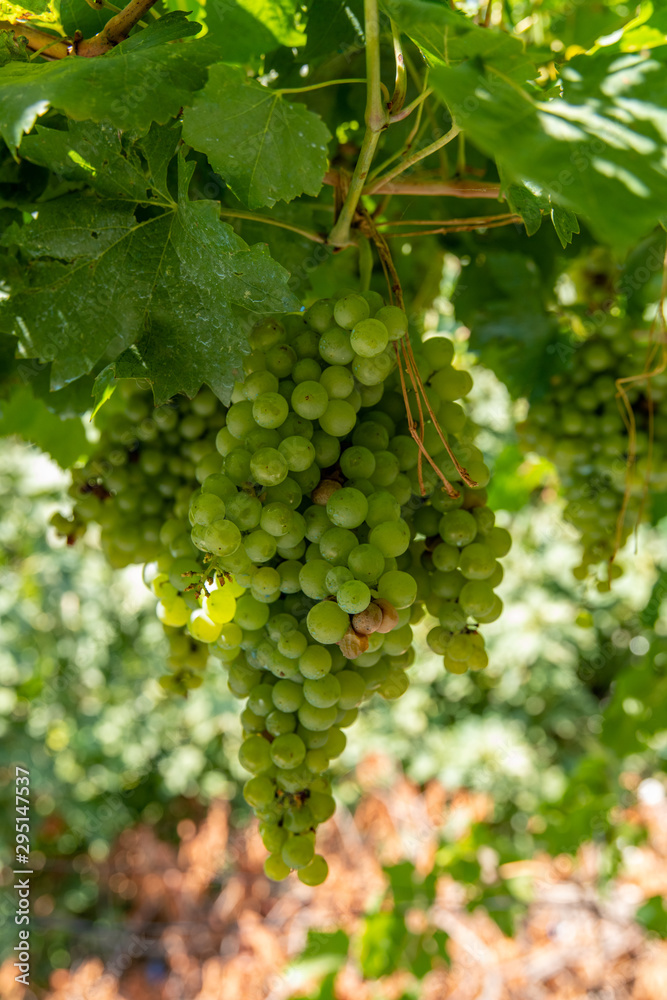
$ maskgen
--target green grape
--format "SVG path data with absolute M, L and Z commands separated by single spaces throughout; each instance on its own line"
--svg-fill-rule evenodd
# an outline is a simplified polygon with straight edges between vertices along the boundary
M 336 594 L 339 588 L 344 584 L 354 579 L 354 574 L 347 566 L 341 565 L 329 565 L 325 579 L 325 583 L 328 593 L 332 594 Z
M 368 498 L 368 509 L 365 520 L 369 527 L 373 528 L 386 522 L 396 522 L 400 519 L 401 513 L 400 506 L 394 496 L 386 490 L 378 490 Z
M 322 600 L 330 594 L 326 582 L 326 577 L 331 565 L 326 561 L 322 559 L 314 559 L 302 565 L 299 575 L 299 582 L 301 586 L 301 590 L 309 597 L 318 600 Z
M 407 317 L 404 311 L 397 306 L 389 305 L 379 309 L 375 315 L 375 319 L 379 321 L 384 325 L 388 332 L 389 338 L 392 341 L 398 340 L 407 334 L 408 328 L 408 324 Z
M 475 580 L 469 580 L 463 586 L 458 597 L 459 603 L 466 614 L 474 618 L 487 615 L 493 610 L 496 597 L 488 583 Z
M 255 452 L 250 459 L 250 474 L 252 479 L 261 485 L 270 486 L 279 484 L 286 478 L 289 470 L 285 457 L 276 448 L 266 447 Z
M 313 303 L 305 312 L 304 317 L 309 326 L 319 333 L 324 333 L 334 323 L 334 316 L 333 303 L 327 299 L 320 299 Z
M 258 527 L 262 509 L 260 501 L 255 497 L 240 491 L 227 501 L 226 518 L 231 521 L 242 531 L 249 531 Z
M 386 557 L 398 557 L 407 550 L 410 543 L 410 527 L 403 519 L 397 521 L 390 521 L 379 524 L 373 527 L 370 532 L 369 539 L 370 544 L 374 546 Z
M 321 335 L 318 347 L 321 358 L 329 365 L 347 365 L 353 360 L 355 354 L 350 342 L 350 335 L 343 329 L 334 326 Z
M 288 679 L 281 679 L 272 687 L 272 700 L 275 708 L 285 713 L 296 712 L 302 705 L 304 698 L 303 690 L 301 686 L 293 681 Z
M 331 495 L 326 504 L 327 515 L 332 523 L 337 526 L 350 529 L 355 528 L 363 523 L 368 513 L 368 502 L 364 494 L 354 488 L 344 487 Z
M 492 576 L 496 566 L 496 562 L 494 554 L 488 546 L 480 543 L 473 543 L 461 549 L 460 570 L 464 577 L 471 580 L 483 580 Z
M 337 301 L 334 306 L 334 318 L 336 323 L 345 330 L 351 330 L 359 323 L 369 317 L 370 313 L 370 308 L 369 304 L 361 295 L 355 294 L 351 294 L 345 296 Z
M 351 345 L 356 354 L 366 358 L 370 358 L 383 352 L 387 346 L 389 339 L 389 334 L 386 326 L 379 319 L 365 319 L 357 323 L 352 330 L 350 337 Z
M 264 872 L 267 877 L 273 881 L 282 881 L 290 874 L 291 868 L 283 861 L 282 857 L 277 854 L 271 854 L 264 860 Z
M 469 545 L 474 539 L 477 533 L 477 524 L 472 514 L 464 510 L 456 510 L 443 514 L 439 527 L 441 537 L 447 544 L 458 547 Z
M 270 769 L 272 765 L 270 750 L 270 745 L 261 735 L 255 734 L 245 739 L 240 748 L 239 753 L 239 762 L 244 769 L 254 774 L 259 774 Z
M 303 472 L 309 468 L 315 460 L 315 449 L 312 443 L 309 439 L 295 435 L 291 435 L 281 441 L 278 447 L 286 462 L 289 471 Z
M 295 384 L 310 380 L 315 381 L 319 380 L 322 370 L 320 364 L 316 361 L 314 357 L 300 359 L 296 364 L 292 373 L 292 378 Z
M 306 729 L 317 732 L 325 732 L 330 729 L 336 720 L 337 712 L 334 706 L 327 707 L 315 706 L 305 700 L 298 711 L 298 717 L 302 726 Z
M 284 864 L 291 869 L 300 869 L 304 868 L 313 860 L 314 854 L 314 848 L 312 840 L 308 837 L 301 834 L 291 834 L 287 838 L 282 848 L 281 855 Z
M 262 807 L 272 803 L 275 797 L 275 787 L 271 779 L 262 775 L 257 775 L 246 782 L 243 788 L 243 795 L 246 802 L 254 808 Z
M 282 768 L 290 768 L 295 767 L 302 763 L 305 758 L 306 752 L 306 748 L 299 736 L 294 733 L 288 733 L 276 737 L 270 747 L 271 759 L 276 766 Z
M 332 658 L 330 652 L 322 646 L 318 645 L 308 645 L 306 649 L 299 658 L 299 669 L 304 678 L 316 680 L 322 678 L 331 670 L 332 662 Z M 296 707 L 300 707 L 301 701 Z
M 291 397 L 291 404 L 293 409 L 298 415 L 310 420 L 319 419 L 324 413 L 329 403 L 329 398 L 325 388 L 320 383 L 313 380 L 307 380 L 296 386 Z
M 350 553 L 357 547 L 357 537 L 351 530 L 340 527 L 331 527 L 320 538 L 319 546 L 320 554 L 329 564 L 338 565 L 345 565 L 348 561 Z
M 304 697 L 309 704 L 317 708 L 326 709 L 336 704 L 340 696 L 341 691 L 339 683 L 335 675 L 330 673 L 323 677 L 318 679 L 306 679 L 304 682 Z
M 321 468 L 327 468 L 334 465 L 338 459 L 340 452 L 340 445 L 336 437 L 322 430 L 314 432 L 312 441 L 315 451 L 315 457 L 317 465 Z
M 354 377 L 348 368 L 341 365 L 330 365 L 324 369 L 319 377 L 319 381 L 326 391 L 330 400 L 339 399 L 346 399 L 354 389 Z
M 280 427 L 288 415 L 289 409 L 288 403 L 277 391 L 262 393 L 254 399 L 252 406 L 252 414 L 255 421 L 260 427 L 272 429 Z
M 353 406 L 344 399 L 331 399 L 324 412 L 319 418 L 320 427 L 328 434 L 337 437 L 343 437 L 349 434 L 356 424 L 356 412 Z
M 341 470 L 347 479 L 367 479 L 375 473 L 376 461 L 374 455 L 368 448 L 361 446 L 352 446 L 342 452 L 340 460 Z
M 415 601 L 417 594 L 417 584 L 409 574 L 398 570 L 393 570 L 384 574 L 380 579 L 378 585 L 378 592 L 381 598 L 388 601 L 395 609 L 402 609 L 410 607 Z
M 349 614 L 356 614 L 365 610 L 370 603 L 371 595 L 369 588 L 366 583 L 358 580 L 351 580 L 341 585 L 336 594 L 336 599 L 338 604 L 343 610 Z
M 348 555 L 347 565 L 357 579 L 362 581 L 369 585 L 375 584 L 384 571 L 385 559 L 381 551 L 372 544 L 364 543 L 353 548 Z

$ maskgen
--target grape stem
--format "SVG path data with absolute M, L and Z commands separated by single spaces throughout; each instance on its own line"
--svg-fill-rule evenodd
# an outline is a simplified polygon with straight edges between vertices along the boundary
M 451 129 L 443 136 L 433 142 L 421 150 L 417 151 L 384 175 L 377 178 L 364 192 L 366 194 L 373 194 L 382 189 L 384 185 L 407 170 L 412 166 L 423 159 L 442 148 L 454 139 L 461 132 L 458 126 L 453 125 Z
M 383 100 L 380 73 L 380 40 L 378 6 L 377 0 L 364 0 L 366 47 L 367 95 L 365 118 L 366 129 L 355 168 L 349 186 L 346 197 L 337 220 L 329 236 L 329 243 L 335 246 L 346 246 L 350 244 L 350 230 L 368 175 L 381 133 L 388 125 L 388 112 Z
M 415 174 L 408 180 L 403 179 L 387 182 L 386 179 L 376 185 L 373 182 L 374 194 L 386 194 L 426 196 L 449 196 L 467 199 L 488 199 L 501 200 L 500 184 L 464 180 L 456 181 L 442 181 L 426 175 Z M 324 183 L 337 188 L 341 185 L 340 173 L 336 171 L 328 171 L 324 178 Z
M 422 474 L 422 455 L 427 459 L 441 480 L 448 494 L 454 498 L 460 496 L 432 459 L 423 443 L 425 425 L 422 402 L 447 453 L 464 483 L 473 489 L 478 485 L 469 475 L 466 469 L 459 463 L 439 425 L 428 398 L 421 378 L 408 333 L 400 341 L 406 371 L 410 378 L 417 403 L 420 421 L 420 429 L 418 434 L 411 411 L 399 353 L 398 342 L 394 343 L 397 358 L 410 433 L 419 447 L 418 472 L 420 491 L 425 495 Z M 366 225 L 375 243 L 385 274 L 388 278 L 390 293 L 401 309 L 405 310 L 402 290 L 389 248 L 383 235 L 379 232 L 373 219 L 366 210 L 362 209 Z
M 42 54 L 45 58 L 53 60 L 67 57 L 70 51 L 68 43 L 62 38 L 34 28 L 22 22 L 0 21 L 0 30 L 11 30 L 16 41 L 21 37 L 26 39 L 27 48 L 34 52 Z
M 391 25 L 396 71 L 394 91 L 389 103 L 389 111 L 397 115 L 401 112 L 404 104 L 407 93 L 407 76 L 404 57 L 400 37 L 400 31 L 392 19 Z M 399 120 L 390 115 L 390 120 Z
M 323 244 L 327 241 L 325 235 L 285 222 L 247 211 L 241 210 L 233 210 L 222 207 L 219 212 L 224 217 L 243 219 L 258 222 L 262 224 L 273 225 L 294 232 L 307 238 L 315 242 Z

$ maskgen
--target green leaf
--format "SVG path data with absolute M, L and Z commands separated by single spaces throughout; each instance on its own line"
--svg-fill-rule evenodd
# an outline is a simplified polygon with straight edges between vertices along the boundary
M 188 20 L 184 12 L 171 12 L 120 44 L 106 55 L 94 58 L 71 58 L 45 63 L 12 63 L 5 67 L 0 78 L 0 133 L 12 151 L 20 144 L 23 132 L 29 132 L 38 117 L 52 107 L 59 109 L 75 120 L 107 120 L 116 128 L 146 131 L 153 121 L 164 124 L 177 114 L 193 92 L 200 89 L 206 79 L 205 66 L 216 57 L 213 48 L 204 41 L 173 45 L 169 43 L 199 32 L 200 26 Z
M 551 211 L 551 216 L 554 227 L 563 248 L 572 243 L 573 235 L 580 232 L 579 224 L 576 215 L 567 209 L 555 204 Z
M 281 44 L 292 46 L 302 45 L 305 40 L 304 35 L 296 31 L 294 25 L 295 4 L 287 0 L 220 0 L 208 0 L 205 10 L 206 14 L 207 37 L 219 50 L 218 58 L 224 63 L 237 64 L 258 63 L 262 56 L 274 50 Z
M 637 922 L 648 930 L 654 932 L 663 938 L 667 937 L 667 910 L 663 898 L 659 895 L 655 895 L 646 900 L 638 909 L 635 915 Z
M 16 387 L 9 399 L 0 401 L 0 436 L 17 435 L 34 444 L 52 456 L 63 468 L 67 468 L 88 454 L 89 448 L 83 425 L 78 418 L 62 419 L 50 412 L 43 401 L 34 397 L 30 384 L 24 384 Z
M 91 37 L 99 32 L 114 14 L 114 10 L 103 8 L 95 8 L 91 6 L 84 0 L 60 0 L 59 7 L 61 24 L 66 34 L 70 36 L 74 35 L 75 31 L 79 30 L 84 38 Z
M 79 122 L 69 121 L 67 131 L 37 125 L 32 133 L 24 138 L 21 149 L 22 157 L 48 168 L 62 179 L 85 183 L 106 197 L 139 201 L 147 201 L 147 179 L 142 169 L 142 164 L 134 152 L 124 150 L 118 130 L 107 123 Z
M 133 348 L 129 348 L 113 362 L 105 367 L 96 377 L 93 386 L 94 407 L 91 415 L 91 419 L 95 417 L 103 405 L 111 398 L 119 380 L 124 379 L 147 379 L 148 372 L 137 351 Z
M 483 73 L 472 61 L 455 68 L 440 66 L 432 68 L 431 81 L 449 106 L 455 121 L 483 151 L 494 156 L 510 177 L 536 185 L 556 203 L 585 217 L 600 240 L 623 248 L 642 236 L 667 213 L 667 174 L 664 142 L 659 133 L 665 98 L 664 68 L 657 58 L 625 57 L 621 66 L 602 57 L 574 59 L 567 67 L 563 98 L 541 103 L 491 70 Z M 594 81 L 589 65 L 597 60 L 610 74 Z M 625 124 L 630 105 L 634 114 L 632 129 Z
M 480 27 L 458 10 L 453 10 L 443 3 L 435 3 L 424 0 L 382 0 L 382 7 L 417 44 L 438 64 L 456 65 L 466 60 L 470 60 L 491 66 L 506 77 L 519 83 L 535 79 L 537 74 L 534 64 L 527 58 L 521 41 L 505 32 Z
M 301 104 L 293 104 L 283 100 L 280 94 L 246 78 L 241 71 L 222 65 L 210 67 L 208 84 L 184 113 L 183 135 L 186 142 L 206 154 L 214 170 L 220 174 L 239 199 L 252 208 L 274 205 L 278 200 L 289 201 L 304 193 L 315 196 L 319 193 L 327 166 L 327 144 L 331 136 L 320 118 Z
M 0 66 L 4 66 L 8 63 L 16 61 L 19 62 L 29 62 L 29 55 L 26 40 L 22 35 L 15 39 L 13 30 L 2 30 L 0 33 Z
M 540 228 L 544 212 L 548 209 L 548 199 L 536 194 L 523 184 L 509 183 L 505 189 L 507 201 L 512 211 L 521 216 L 528 236 L 534 235 Z
M 402 915 L 395 911 L 383 911 L 366 917 L 359 958 L 364 977 L 373 980 L 389 974 L 395 970 L 402 958 L 403 946 L 408 933 Z
M 248 247 L 227 224 L 219 222 L 219 204 L 208 201 L 189 202 L 186 190 L 195 164 L 181 160 L 179 202 L 171 209 L 138 222 L 130 210 L 115 203 L 70 195 L 45 204 L 37 218 L 22 227 L 12 226 L 3 239 L 21 248 L 32 259 L 24 274 L 24 282 L 2 306 L 1 319 L 24 346 L 25 353 L 52 362 L 52 385 L 57 388 L 91 370 L 102 359 L 112 360 L 135 343 L 159 402 L 181 391 L 193 396 L 205 380 L 221 398 L 228 398 L 247 345 L 245 333 L 252 313 L 287 312 L 300 306 L 287 287 L 288 273 L 270 257 L 264 245 Z
M 319 0 L 310 0 L 307 25 L 307 40 L 303 55 L 304 63 L 310 64 L 334 51 L 346 53 L 364 46 L 363 21 L 363 5 L 357 0 L 329 0 L 325 4 Z

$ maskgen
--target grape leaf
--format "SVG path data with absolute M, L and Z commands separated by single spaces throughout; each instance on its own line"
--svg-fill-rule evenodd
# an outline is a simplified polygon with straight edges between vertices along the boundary
M 72 418 L 64 419 L 50 412 L 42 400 L 35 397 L 29 384 L 16 386 L 9 399 L 0 400 L 0 436 L 17 435 L 46 451 L 64 468 L 70 467 L 76 462 L 87 455 L 89 450 L 86 434 L 80 419 Z
M 200 25 L 188 21 L 184 12 L 171 12 L 120 44 L 104 56 L 93 58 L 69 58 L 46 63 L 11 63 L 5 67 L 0 78 L 0 133 L 12 151 L 19 146 L 23 132 L 29 132 L 38 117 L 54 106 L 76 120 L 92 119 L 97 122 L 107 118 L 115 128 L 146 131 L 153 121 L 164 123 L 177 114 L 193 93 L 201 88 L 206 78 L 205 66 L 216 58 L 215 50 L 205 40 L 174 45 L 170 42 L 198 33 Z
M 67 131 L 37 125 L 32 133 L 24 138 L 21 149 L 22 157 L 48 168 L 62 179 L 86 183 L 104 196 L 114 199 L 147 200 L 147 179 L 137 156 L 124 150 L 118 130 L 107 123 L 77 122 L 69 121 Z
M 551 216 L 554 227 L 563 248 L 572 243 L 573 235 L 580 232 L 579 224 L 576 215 L 567 209 L 558 205 L 554 205 L 551 212 Z
M 499 166 L 511 179 L 536 186 L 555 203 L 587 219 L 597 238 L 622 248 L 641 237 L 667 214 L 667 116 L 664 110 L 667 103 L 667 54 L 663 48 L 653 50 L 650 57 L 605 52 L 575 57 L 562 70 L 562 96 L 548 100 L 536 87 L 523 87 L 521 57 L 514 40 L 502 32 L 479 28 L 444 6 L 416 0 L 386 0 L 384 7 L 429 55 L 431 66 L 430 82 L 450 109 L 454 121 L 483 152 L 495 158 Z
M 278 200 L 289 201 L 304 193 L 315 196 L 320 191 L 327 166 L 327 144 L 331 136 L 320 118 L 301 104 L 293 104 L 284 100 L 280 94 L 246 78 L 242 71 L 222 65 L 215 65 L 210 68 L 208 84 L 184 113 L 183 135 L 186 142 L 206 154 L 214 170 L 222 176 L 238 198 L 252 208 L 274 205 Z
M 304 62 L 310 64 L 333 51 L 347 54 L 350 50 L 355 51 L 364 44 L 363 26 L 363 5 L 356 0 L 330 0 L 326 3 L 316 0 L 311 0 L 308 14 L 306 46 L 302 54 Z
M 218 47 L 220 61 L 233 64 L 257 63 L 262 56 L 283 44 L 293 46 L 303 44 L 305 37 L 294 30 L 294 4 L 286 0 L 207 0 L 206 9 L 207 38 Z
M 413 40 L 439 64 L 455 65 L 467 60 L 474 60 L 493 67 L 505 77 L 520 83 L 535 79 L 537 72 L 533 63 L 527 58 L 522 41 L 504 32 L 480 27 L 461 12 L 441 3 L 435 4 L 426 0 L 383 0 L 382 5 L 385 10 Z
M 107 22 L 114 14 L 114 10 L 91 6 L 84 0 L 60 0 L 59 7 L 61 24 L 66 34 L 70 36 L 74 35 L 75 31 L 79 30 L 84 38 L 91 37 L 101 30 Z
M 41 208 L 38 217 L 22 227 L 12 226 L 3 237 L 5 244 L 18 246 L 31 260 L 24 272 L 24 282 L 2 306 L 0 321 L 22 342 L 26 354 L 52 361 L 52 385 L 55 389 L 91 370 L 102 359 L 112 360 L 138 340 L 141 356 L 161 401 L 179 391 L 193 395 L 205 380 L 220 397 L 227 399 L 246 344 L 247 313 L 285 312 L 299 307 L 287 284 L 289 274 L 271 258 L 263 244 L 249 248 L 219 216 L 219 204 L 208 201 L 189 202 L 186 191 L 195 165 L 180 157 L 180 199 L 171 209 L 138 221 L 130 210 L 116 203 L 70 195 L 53 201 Z
M 434 67 L 430 78 L 444 100 L 446 96 L 455 120 L 481 149 L 496 157 L 510 175 L 519 180 L 536 184 L 554 202 L 588 219 L 593 232 L 603 241 L 623 248 L 650 230 L 667 212 L 667 170 L 665 166 L 665 144 L 659 134 L 661 115 L 656 105 L 663 100 L 655 93 L 650 103 L 640 100 L 650 86 L 664 90 L 664 69 L 656 58 L 629 57 L 636 65 L 610 69 L 610 86 L 619 85 L 624 95 L 608 100 L 602 92 L 574 87 L 564 89 L 564 98 L 540 104 L 497 76 L 481 74 L 471 63 L 456 69 Z M 635 114 L 632 130 L 624 123 L 631 103 Z M 472 92 L 475 96 L 466 111 L 466 102 Z M 626 86 L 634 77 L 637 87 Z M 659 69 L 662 76 L 652 78 Z

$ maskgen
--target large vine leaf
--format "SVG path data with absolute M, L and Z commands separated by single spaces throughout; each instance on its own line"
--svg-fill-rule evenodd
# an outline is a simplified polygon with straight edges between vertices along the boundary
M 28 355 L 52 362 L 51 383 L 55 389 L 88 372 L 102 360 L 110 361 L 136 342 L 160 402 L 179 390 L 193 395 L 205 380 L 221 398 L 228 398 L 242 355 L 248 349 L 245 334 L 249 313 L 285 312 L 299 307 L 287 284 L 289 274 L 270 257 L 264 244 L 248 247 L 227 224 L 219 222 L 219 204 L 208 201 L 189 202 L 186 191 L 195 165 L 180 158 L 180 199 L 165 211 L 138 221 L 132 210 L 120 203 L 76 195 L 55 199 L 41 207 L 37 218 L 20 227 L 13 224 L 2 237 L 4 245 L 18 247 L 31 261 L 23 271 L 24 281 L 2 305 L 0 316 L 4 328 L 18 337 Z
M 649 55 L 599 52 L 574 58 L 563 68 L 562 95 L 549 100 L 533 87 L 521 86 L 516 64 L 511 63 L 512 50 L 518 60 L 517 41 L 503 34 L 471 25 L 452 37 L 451 25 L 464 19 L 444 6 L 416 0 L 385 0 L 385 7 L 425 51 L 431 63 L 430 81 L 449 108 L 454 122 L 486 153 L 495 158 L 506 176 L 532 185 L 559 205 L 584 217 L 600 240 L 626 248 L 667 215 L 667 56 L 663 47 Z M 486 35 L 486 49 L 479 41 Z
M 278 200 L 289 201 L 305 193 L 314 196 L 319 193 L 327 166 L 327 144 L 331 136 L 321 119 L 303 105 L 285 101 L 281 94 L 245 77 L 241 71 L 224 65 L 215 65 L 210 68 L 208 84 L 184 113 L 183 136 L 190 145 L 206 154 L 214 170 L 222 176 L 237 197 L 252 208 L 275 205 Z
M 38 117 L 54 106 L 76 120 L 107 120 L 116 128 L 146 131 L 152 122 L 167 123 L 202 85 L 206 78 L 206 65 L 217 57 L 214 47 L 203 41 L 174 44 L 169 43 L 198 33 L 200 25 L 189 21 L 183 12 L 171 12 L 116 47 L 106 55 L 95 58 L 72 57 L 47 63 L 9 63 L 0 74 L 0 133 L 12 151 L 20 144 L 23 132 L 29 132 Z
M 206 7 L 206 23 L 210 40 L 219 48 L 219 58 L 224 62 L 234 64 L 255 63 L 264 55 L 282 44 L 292 47 L 304 44 L 305 36 L 295 29 L 295 3 L 291 0 L 208 0 Z

